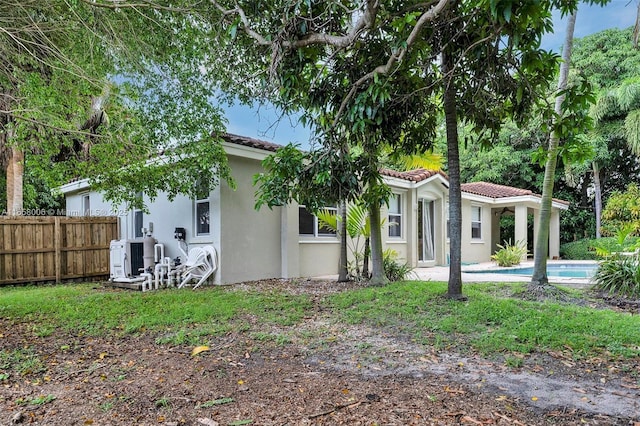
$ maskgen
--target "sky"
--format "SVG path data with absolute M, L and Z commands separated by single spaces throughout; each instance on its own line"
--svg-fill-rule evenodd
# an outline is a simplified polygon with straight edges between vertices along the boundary
M 226 117 L 228 121 L 227 132 L 268 141 L 284 145 L 290 142 L 299 143 L 303 148 L 307 148 L 310 137 L 310 131 L 297 123 L 297 119 L 289 117 L 280 118 L 278 111 L 271 105 L 252 107 L 237 104 L 230 107 L 225 107 Z M 579 38 L 610 28 L 627 28 L 635 24 L 638 0 L 611 0 L 605 7 L 591 6 L 581 3 L 578 10 L 574 37 Z M 554 28 L 554 33 L 546 35 L 542 42 L 542 47 L 560 52 L 561 46 L 564 41 L 567 17 L 562 18 L 559 12 L 553 14 Z

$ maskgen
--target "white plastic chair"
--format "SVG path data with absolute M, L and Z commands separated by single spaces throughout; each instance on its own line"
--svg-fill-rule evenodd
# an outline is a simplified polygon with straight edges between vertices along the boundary
M 192 287 L 195 289 L 205 282 L 217 269 L 217 254 L 215 248 L 212 246 L 205 246 L 203 247 L 194 247 L 189 250 L 187 260 L 182 266 L 182 280 L 178 287 L 178 288 L 182 288 L 191 280 L 197 279 L 199 281 Z

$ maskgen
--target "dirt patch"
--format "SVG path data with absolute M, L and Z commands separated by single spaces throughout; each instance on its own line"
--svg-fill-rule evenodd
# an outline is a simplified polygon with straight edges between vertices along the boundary
M 619 365 L 597 360 L 577 362 L 565 351 L 528 358 L 516 367 L 509 367 L 501 359 L 489 360 L 472 355 L 462 356 L 448 350 L 441 352 L 416 344 L 392 330 L 346 326 L 327 321 L 316 302 L 316 309 L 297 327 L 279 329 L 252 324 L 252 331 L 215 338 L 209 350 L 192 357 L 190 347 L 172 347 L 155 343 L 155 336 L 99 338 L 63 333 L 38 338 L 28 324 L 15 324 L 0 318 L 0 347 L 33 359 L 29 369 L 0 379 L 0 424 L 83 425 L 341 425 L 444 425 L 455 424 L 576 425 L 580 424 L 635 425 L 640 417 L 638 376 L 640 367 L 635 359 Z M 235 286 L 229 291 L 256 290 L 311 294 L 318 302 L 325 294 L 361 286 L 358 282 L 345 284 L 272 280 Z M 283 341 L 258 339 L 257 329 L 265 335 L 288 337 Z

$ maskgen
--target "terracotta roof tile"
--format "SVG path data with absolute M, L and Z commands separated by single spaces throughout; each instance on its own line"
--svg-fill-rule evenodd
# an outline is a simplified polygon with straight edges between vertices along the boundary
M 461 190 L 464 192 L 492 198 L 500 198 L 521 196 L 530 195 L 535 195 L 532 191 L 513 187 L 485 182 L 473 182 L 471 183 L 466 183 L 461 185 Z
M 409 171 L 401 172 L 389 169 L 381 169 L 380 172 L 382 175 L 396 178 L 414 182 L 420 182 L 438 174 L 442 176 L 447 180 L 447 176 L 442 172 L 430 170 L 422 169 L 417 169 Z
M 225 141 L 239 145 L 260 149 L 273 152 L 274 152 L 283 146 L 277 144 L 248 137 L 227 133 L 222 133 L 221 136 Z
M 461 191 L 469 193 L 484 196 L 496 199 L 499 198 L 513 197 L 529 195 L 539 198 L 541 198 L 541 196 L 529 190 L 485 182 L 473 182 L 471 183 L 466 183 L 461 185 Z M 570 202 L 561 199 L 553 198 L 553 201 L 570 206 Z

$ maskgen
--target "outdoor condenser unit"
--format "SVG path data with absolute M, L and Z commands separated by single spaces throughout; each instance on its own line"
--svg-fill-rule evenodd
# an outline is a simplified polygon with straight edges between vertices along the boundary
M 113 240 L 110 244 L 110 279 L 114 280 L 139 276 L 144 266 L 144 262 L 143 243 L 142 239 L 136 239 L 132 240 Z

